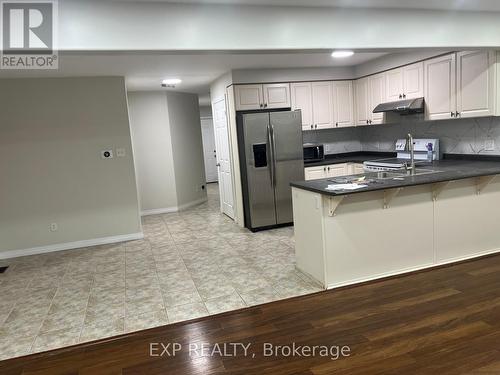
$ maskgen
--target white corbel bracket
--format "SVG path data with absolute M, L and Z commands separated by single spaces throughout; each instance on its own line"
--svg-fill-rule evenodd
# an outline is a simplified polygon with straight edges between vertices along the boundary
M 478 196 L 492 181 L 496 176 L 494 175 L 489 175 L 491 176 L 486 176 L 478 177 L 476 181 L 476 192 Z
M 433 201 L 436 201 L 441 192 L 448 186 L 451 181 L 446 181 L 442 182 L 434 183 L 432 187 L 432 197 Z
M 397 196 L 402 189 L 403 188 L 393 188 L 395 189 L 385 190 L 384 191 L 384 201 L 383 208 L 386 209 L 388 208 L 389 204 L 392 200 L 393 198 Z
M 344 196 L 332 196 L 328 197 L 328 215 L 331 217 L 336 215 L 336 213 L 335 212 L 338 207 L 344 198 Z

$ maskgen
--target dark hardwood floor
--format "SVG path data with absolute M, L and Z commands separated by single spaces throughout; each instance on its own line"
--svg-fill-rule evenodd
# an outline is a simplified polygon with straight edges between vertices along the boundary
M 492 256 L 451 266 L 389 279 L 282 301 L 212 317 L 152 329 L 97 342 L 0 362 L 0 375 L 103 375 L 266 374 L 284 375 L 337 374 L 427 374 L 500 374 L 500 256 Z M 318 355 L 311 357 L 264 356 L 263 344 L 292 345 L 293 341 L 298 345 L 348 346 L 351 353 L 336 360 Z M 219 344 L 236 342 L 252 343 L 247 357 L 240 347 L 236 357 L 207 356 L 202 353 L 189 352 L 188 345 Z M 150 357 L 150 342 L 166 344 L 176 342 L 184 347 L 174 356 Z

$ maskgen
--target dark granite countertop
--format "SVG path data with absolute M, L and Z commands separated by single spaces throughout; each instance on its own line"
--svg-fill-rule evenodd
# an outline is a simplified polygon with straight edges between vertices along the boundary
M 421 185 L 477 177 L 500 174 L 500 158 L 479 159 L 469 158 L 460 155 L 452 156 L 446 155 L 447 159 L 430 163 L 422 163 L 417 165 L 417 169 L 423 169 L 439 171 L 435 173 L 425 174 L 414 176 L 407 176 L 402 179 L 379 179 L 367 184 L 369 186 L 355 190 L 348 190 L 330 191 L 324 189 L 330 184 L 334 184 L 332 178 L 306 181 L 292 182 L 290 186 L 323 194 L 335 196 L 360 193 L 364 192 Z
M 314 162 L 304 163 L 304 167 L 312 167 L 319 166 L 352 162 L 357 163 L 362 163 L 365 161 L 378 159 L 395 157 L 397 153 L 393 152 L 354 152 L 333 154 L 325 155 L 325 159 L 318 162 Z

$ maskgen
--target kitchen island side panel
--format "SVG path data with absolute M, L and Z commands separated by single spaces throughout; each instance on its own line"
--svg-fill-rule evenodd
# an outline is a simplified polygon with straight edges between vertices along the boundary
M 295 250 L 297 267 L 301 271 L 311 276 L 326 287 L 324 242 L 323 237 L 323 222 L 322 195 L 297 188 L 292 188 L 292 192 L 294 225 Z
M 435 257 L 433 239 L 433 204 L 430 185 L 404 188 L 391 198 L 392 189 L 386 192 L 388 206 L 384 210 L 384 191 L 379 191 L 356 194 L 346 196 L 338 207 L 334 216 L 328 216 L 328 204 L 323 205 L 324 235 L 326 254 L 326 283 L 329 288 L 365 281 L 432 266 Z

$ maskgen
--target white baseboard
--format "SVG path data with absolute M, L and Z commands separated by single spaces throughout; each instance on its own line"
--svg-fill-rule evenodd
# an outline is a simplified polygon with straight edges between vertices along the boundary
M 141 212 L 141 216 L 157 215 L 162 214 L 172 213 L 182 211 L 192 207 L 203 203 L 207 201 L 209 199 L 206 197 L 178 206 L 175 206 L 171 207 L 154 209 L 142 210 Z
M 142 210 L 141 212 L 141 216 L 157 215 L 162 214 L 178 212 L 179 210 L 177 206 L 173 206 L 175 207 L 160 208 L 156 209 Z
M 64 243 L 17 250 L 12 250 L 1 252 L 0 250 L 0 259 L 5 259 L 18 257 L 32 255 L 47 253 L 65 250 L 75 249 L 92 246 L 103 245 L 108 244 L 143 239 L 144 235 L 141 231 L 140 233 L 136 233 L 124 235 L 113 236 L 101 238 L 86 240 Z
M 178 207 L 179 211 L 182 211 L 192 207 L 203 203 L 207 201 L 208 199 L 209 198 L 205 197 L 179 206 Z

